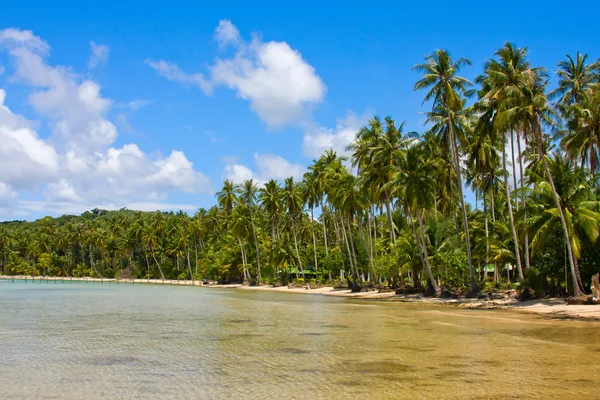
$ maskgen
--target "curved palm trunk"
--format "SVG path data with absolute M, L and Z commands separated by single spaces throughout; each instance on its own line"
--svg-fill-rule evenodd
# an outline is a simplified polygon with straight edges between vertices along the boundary
M 525 194 L 523 190 L 524 186 L 524 174 L 523 167 L 521 146 L 520 141 L 518 135 L 517 138 L 518 160 L 519 165 L 520 175 L 521 201 L 522 208 L 524 209 L 523 220 L 525 221 L 527 220 L 526 205 Z M 527 270 L 530 266 L 529 243 L 528 232 L 526 228 L 524 231 L 524 255 L 525 267 Z
M 567 248 L 568 258 L 573 282 L 574 296 L 578 296 L 582 294 L 581 284 L 581 280 L 577 266 L 574 262 L 574 256 L 572 250 L 568 228 L 565 220 L 560 198 L 557 192 L 545 155 L 542 139 L 541 124 L 536 116 L 533 120 L 536 136 L 536 140 L 538 148 L 538 155 L 541 157 L 544 169 L 551 187 L 556 206 L 559 211 L 559 215 L 565 239 L 565 243 Z
M 417 216 L 419 223 L 420 236 L 421 244 L 423 252 L 423 256 L 430 281 L 432 285 L 437 297 L 441 296 L 442 292 L 441 288 L 437 284 L 433 276 L 431 266 L 428 257 L 428 252 L 424 234 L 423 225 L 422 209 L 419 208 Z
M 340 221 L 342 225 L 341 229 L 342 231 L 348 254 L 349 261 L 350 265 L 350 269 L 353 276 L 352 285 L 352 290 L 356 290 L 358 287 L 357 278 L 358 280 L 358 274 L 352 259 L 352 254 L 349 242 L 346 231 L 346 228 L 344 222 L 343 217 L 340 217 Z
M 155 253 L 153 247 L 151 247 L 151 251 L 153 258 L 159 269 L 159 271 L 163 280 L 165 279 L 165 277 L 161 267 L 155 255 Z
M 505 191 L 506 191 L 507 203 L 508 210 L 509 214 L 509 221 L 515 249 L 515 257 L 517 265 L 517 269 L 521 280 L 524 278 L 520 255 L 519 244 L 515 226 L 513 212 L 512 207 L 512 203 L 510 190 L 508 184 L 508 172 L 506 168 L 506 150 L 504 147 L 502 154 L 503 171 Z M 503 141 L 506 143 L 506 140 Z
M 242 242 L 241 239 L 238 238 L 238 240 L 240 247 L 241 254 L 242 258 L 243 268 L 244 282 L 246 279 L 250 280 L 250 275 L 247 267 L 247 263 L 245 255 L 244 247 Z
M 458 152 L 456 144 L 456 140 L 453 127 L 452 119 L 448 116 L 449 129 L 451 145 L 454 159 L 454 165 L 458 188 L 462 211 L 465 237 L 465 241 L 468 260 L 470 279 L 471 292 L 476 294 L 478 288 L 474 278 L 474 273 L 473 269 L 469 235 L 468 220 L 465 202 L 463 194 L 462 181 Z

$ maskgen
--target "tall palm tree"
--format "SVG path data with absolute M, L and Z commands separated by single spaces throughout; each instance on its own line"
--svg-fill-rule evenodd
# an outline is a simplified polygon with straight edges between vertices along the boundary
M 250 180 L 245 180 L 242 184 L 237 187 L 236 190 L 240 198 L 249 209 L 251 226 L 256 250 L 257 262 L 257 269 L 258 267 L 257 278 L 259 285 L 262 281 L 261 274 L 260 253 L 259 246 L 254 218 L 255 211 L 254 211 L 256 203 L 258 191 L 258 187 L 252 179 L 248 179 Z
M 564 218 L 567 224 L 570 235 L 570 243 L 576 263 L 581 258 L 581 237 L 585 236 L 594 245 L 600 234 L 600 201 L 595 200 L 591 190 L 592 186 L 586 177 L 584 171 L 562 155 L 558 154 L 548 161 L 563 210 Z M 532 247 L 533 251 L 542 249 L 548 237 L 556 227 L 561 227 L 560 212 L 555 204 L 551 185 L 541 176 L 534 176 L 537 182 L 532 194 L 534 202 L 531 206 L 530 229 L 533 233 Z M 572 280 L 576 287 L 577 281 Z
M 304 203 L 310 208 L 311 232 L 313 245 L 314 265 L 316 271 L 318 268 L 318 264 L 316 246 L 316 238 L 314 226 L 314 208 L 319 205 L 319 201 L 322 196 L 322 187 L 320 186 L 321 182 L 314 170 L 315 161 L 309 168 L 309 171 L 304 174 L 303 181 L 303 197 Z
M 420 250 L 423 254 L 423 258 L 430 282 L 437 296 L 441 295 L 442 291 L 435 281 L 430 262 L 424 230 L 423 211 L 429 209 L 433 206 L 435 181 L 436 171 L 436 164 L 435 160 L 427 159 L 420 146 L 412 146 L 405 153 L 403 158 L 401 172 L 397 178 L 400 184 L 404 186 L 404 195 L 408 213 L 415 212 L 419 225 L 419 237 L 415 238 L 418 246 Z
M 432 100 L 432 112 L 427 114 L 435 120 L 442 115 L 446 122 L 446 127 L 449 137 L 453 165 L 456 175 L 458 195 L 461 204 L 467 256 L 470 278 L 471 294 L 477 293 L 478 288 L 474 278 L 466 207 L 463 193 L 462 180 L 456 130 L 458 126 L 456 122 L 464 112 L 465 106 L 464 98 L 467 88 L 472 85 L 467 79 L 458 75 L 462 67 L 471 64 L 469 60 L 464 58 L 454 61 L 446 50 L 438 50 L 425 57 L 425 62 L 414 66 L 413 69 L 424 75 L 415 85 L 414 90 L 428 89 L 423 103 Z
M 514 245 L 515 259 L 520 279 L 524 277 L 521 259 L 519 242 L 515 223 L 510 186 L 508 180 L 508 172 L 506 160 L 506 145 L 509 132 L 511 147 L 514 151 L 514 131 L 523 123 L 521 115 L 514 114 L 512 119 L 498 118 L 499 113 L 506 105 L 505 103 L 521 90 L 521 85 L 525 76 L 534 72 L 526 58 L 527 48 L 518 48 L 507 42 L 504 47 L 496 51 L 495 55 L 498 59 L 491 59 L 484 64 L 484 73 L 476 78 L 482 89 L 478 92 L 479 102 L 476 108 L 480 110 L 481 114 L 477 124 L 478 132 L 489 132 L 493 141 L 499 136 L 502 149 L 502 162 L 504 181 L 504 186 L 506 193 L 510 227 Z M 524 247 L 526 252 L 525 261 L 528 267 L 529 259 L 527 252 L 528 245 L 526 237 Z M 513 158 L 513 176 L 516 190 L 516 165 Z
M 296 225 L 296 221 L 299 215 L 302 211 L 302 197 L 299 189 L 299 185 L 295 183 L 293 177 L 285 178 L 283 200 L 286 211 L 291 224 L 294 241 L 297 263 L 296 271 L 301 270 L 303 278 L 305 277 L 302 263 L 299 252 L 297 232 Z
M 282 190 L 278 182 L 272 179 L 267 182 L 259 191 L 259 201 L 262 207 L 266 212 L 269 217 L 271 224 L 271 238 L 274 243 L 278 235 L 278 224 L 283 205 L 282 202 Z
M 531 136 L 530 140 L 537 145 L 537 158 L 541 163 L 546 175 L 546 179 L 550 186 L 561 223 L 567 249 L 569 263 L 574 283 L 574 292 L 576 296 L 581 294 L 583 285 L 572 249 L 570 235 L 563 209 L 549 166 L 545 148 L 545 135 L 542 129 L 542 124 L 552 125 L 554 114 L 547 100 L 546 89 L 548 83 L 546 70 L 537 68 L 524 75 L 520 89 L 507 98 L 499 116 L 499 121 L 511 121 L 521 115 L 527 125 L 526 129 Z

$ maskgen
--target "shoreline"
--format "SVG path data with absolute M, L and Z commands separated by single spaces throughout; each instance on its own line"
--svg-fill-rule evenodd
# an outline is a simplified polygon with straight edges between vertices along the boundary
M 265 286 L 245 286 L 241 284 L 205 284 L 201 281 L 181 280 L 143 279 L 121 279 L 61 277 L 54 277 L 8 276 L 0 275 L 0 283 L 8 283 L 14 280 L 22 280 L 34 283 L 40 282 L 51 283 L 88 282 L 112 284 L 174 285 L 179 286 L 192 286 L 221 289 L 235 289 L 293 293 L 362 299 L 371 299 L 394 303 L 408 303 L 451 306 L 468 309 L 503 310 L 531 313 L 546 316 L 569 319 L 592 320 L 600 320 L 600 305 L 570 305 L 566 303 L 565 299 L 555 298 L 520 301 L 514 298 L 508 298 L 492 300 L 472 299 L 461 298 L 453 299 L 426 298 L 421 295 L 398 295 L 393 291 L 380 293 L 377 291 L 352 293 L 350 289 L 338 289 L 328 286 L 314 289 Z

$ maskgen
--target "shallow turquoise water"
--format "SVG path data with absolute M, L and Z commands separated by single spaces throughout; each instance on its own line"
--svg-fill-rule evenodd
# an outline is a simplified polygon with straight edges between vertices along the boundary
M 0 399 L 61 398 L 194 399 L 269 398 L 321 399 L 338 398 L 474 398 L 569 398 L 576 397 L 599 398 L 595 383 L 600 373 L 600 323 L 550 320 L 535 316 L 496 311 L 467 310 L 283 293 L 189 287 L 90 283 L 0 282 Z

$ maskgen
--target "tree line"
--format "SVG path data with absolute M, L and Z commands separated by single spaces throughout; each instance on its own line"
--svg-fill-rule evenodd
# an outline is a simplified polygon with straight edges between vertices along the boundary
M 405 124 L 375 116 L 358 132 L 345 157 L 330 150 L 312 162 L 300 182 L 290 178 L 259 185 L 251 179 L 236 185 L 227 179 L 216 196 L 218 204 L 190 215 L 185 213 L 92 210 L 79 216 L 46 217 L 34 222 L 11 222 L 0 224 L 3 273 L 7 274 L 38 274 L 62 276 L 141 277 L 284 283 L 290 280 L 344 281 L 356 291 L 365 286 L 428 287 L 439 296 L 445 288 L 473 294 L 485 289 L 519 283 L 539 292 L 582 294 L 590 277 L 600 270 L 600 250 L 597 240 L 600 233 L 600 61 L 592 62 L 581 53 L 557 63 L 558 86 L 550 91 L 547 69 L 530 65 L 527 49 L 505 43 L 485 65 L 473 83 L 460 75 L 462 69 L 471 65 L 468 59 L 453 59 L 447 50 L 436 50 L 413 68 L 422 75 L 413 88 L 424 93 L 423 104 L 430 105 L 424 133 L 405 132 Z M 465 201 L 464 188 L 468 186 L 475 194 L 475 205 Z

